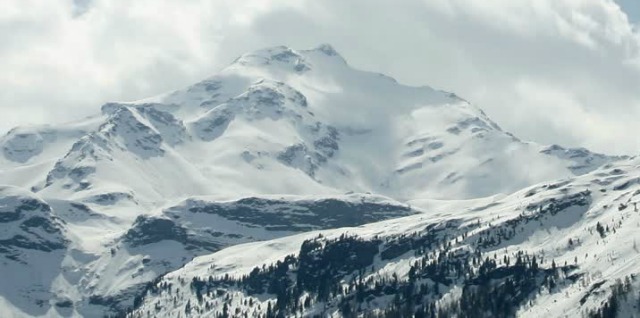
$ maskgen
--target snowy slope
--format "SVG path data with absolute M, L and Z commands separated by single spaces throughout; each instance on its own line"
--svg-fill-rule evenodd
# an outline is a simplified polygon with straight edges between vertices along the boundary
M 17 278 L 0 288 L 0 316 L 100 316 L 125 311 L 148 283 L 187 264 L 191 259 L 239 244 L 289 237 L 298 233 L 365 224 L 410 215 L 419 210 L 429 214 L 407 219 L 411 223 L 452 207 L 467 207 L 489 200 L 495 200 L 528 186 L 553 179 L 592 175 L 601 165 L 626 161 L 627 157 L 612 157 L 587 151 L 524 142 L 504 131 L 476 107 L 453 94 L 426 87 L 407 87 L 384 75 L 355 70 L 329 45 L 309 50 L 295 50 L 285 47 L 274 47 L 245 54 L 213 76 L 184 89 L 135 102 L 114 102 L 103 105 L 95 116 L 64 125 L 16 128 L 0 139 L 0 184 L 7 184 L 0 192 L 0 210 L 7 213 L 0 245 L 2 272 Z M 37 202 L 38 222 L 9 215 L 22 209 L 22 202 Z
M 266 290 L 277 271 L 270 272 L 264 268 L 281 261 L 290 276 L 289 295 L 299 294 L 299 307 L 309 297 L 307 305 L 294 310 L 303 316 L 321 314 L 331 316 L 345 315 L 345 303 L 354 311 L 360 307 L 360 314 L 385 314 L 389 317 L 403 316 L 393 305 L 393 299 L 399 297 L 402 306 L 411 302 L 402 294 L 407 286 L 413 286 L 412 293 L 424 298 L 414 304 L 411 313 L 422 305 L 432 303 L 444 317 L 456 312 L 467 316 L 580 317 L 603 310 L 613 293 L 617 293 L 618 317 L 638 316 L 640 251 L 637 246 L 640 213 L 637 206 L 640 190 L 640 160 L 632 159 L 582 176 L 529 187 L 506 197 L 454 202 L 415 201 L 411 204 L 425 207 L 430 212 L 357 227 L 312 232 L 274 240 L 234 246 L 213 254 L 196 258 L 182 269 L 166 275 L 141 295 L 141 306 L 131 313 L 131 317 L 176 316 L 190 312 L 190 317 L 207 317 L 225 312 L 238 315 L 267 314 L 267 308 L 287 308 L 280 312 L 289 317 L 292 305 L 277 307 L 283 294 Z M 367 242 L 375 247 L 370 262 L 363 264 L 343 262 L 328 257 L 322 268 L 327 270 L 352 267 L 348 270 L 333 272 L 338 284 L 346 288 L 322 301 L 314 281 L 300 276 L 312 263 L 302 257 L 317 243 L 311 254 L 321 259 L 333 250 L 341 248 L 361 256 L 355 260 L 366 259 L 363 249 Z M 519 297 L 507 298 L 504 303 L 516 303 L 506 312 L 481 312 L 482 302 L 467 312 L 464 301 L 472 299 L 474 288 L 483 287 L 487 297 L 496 297 L 508 278 Z M 469 276 L 456 276 L 455 268 L 473 261 Z M 263 278 L 265 290 L 257 294 L 250 282 Z M 444 277 L 431 269 L 442 263 L 450 265 Z M 524 280 L 534 286 L 518 285 L 518 274 L 533 275 Z M 535 269 L 516 263 L 519 255 L 525 262 L 535 262 Z M 415 266 L 425 260 L 434 267 L 423 269 Z M 287 261 L 289 255 L 299 256 L 297 261 Z M 307 286 L 301 291 L 295 288 L 301 283 Z M 359 287 L 365 297 L 358 301 Z M 232 280 L 243 276 L 244 280 L 239 283 Z M 361 276 L 365 284 L 357 287 Z M 362 242 L 348 238 L 357 236 Z

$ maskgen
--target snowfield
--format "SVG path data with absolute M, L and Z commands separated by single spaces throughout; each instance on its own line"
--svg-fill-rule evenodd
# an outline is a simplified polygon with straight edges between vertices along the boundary
M 614 308 L 622 318 L 637 310 L 637 233 L 640 223 L 636 197 L 640 192 L 640 162 L 634 157 L 618 157 L 522 141 L 502 129 L 475 106 L 455 95 L 428 87 L 407 87 L 384 75 L 353 69 L 332 47 L 325 45 L 307 51 L 276 47 L 247 53 L 213 76 L 191 86 L 140 101 L 106 103 L 95 116 L 68 124 L 16 128 L 0 139 L 0 317 L 92 317 L 129 315 L 133 317 L 288 316 L 417 316 L 430 314 L 468 316 L 467 308 L 486 308 L 479 316 L 581 316 Z M 490 307 L 482 293 L 502 300 L 508 307 Z

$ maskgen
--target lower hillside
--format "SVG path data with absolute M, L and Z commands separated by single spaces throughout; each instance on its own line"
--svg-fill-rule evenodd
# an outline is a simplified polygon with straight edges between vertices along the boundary
M 113 316 L 132 308 L 134 301 L 147 285 L 162 275 L 182 267 L 195 257 L 209 254 L 234 245 L 258 241 L 266 241 L 305 232 L 360 225 L 419 213 L 406 204 L 384 197 L 366 194 L 356 194 L 325 196 L 254 196 L 221 200 L 209 197 L 194 197 L 157 209 L 147 210 L 130 195 L 117 193 L 99 194 L 83 201 L 44 199 L 28 191 L 8 186 L 0 186 L 0 273 L 7 274 L 0 279 L 0 317 L 94 317 Z
M 356 227 L 311 232 L 269 241 L 237 245 L 210 255 L 198 257 L 184 267 L 151 283 L 135 298 L 134 307 L 121 314 L 130 317 L 385 317 L 579 317 L 631 317 L 640 315 L 639 251 L 636 238 L 640 225 L 640 213 L 636 204 L 640 198 L 639 172 L 634 161 L 614 167 L 606 167 L 579 178 L 535 186 L 506 197 L 454 202 L 416 201 L 411 203 L 430 212 Z

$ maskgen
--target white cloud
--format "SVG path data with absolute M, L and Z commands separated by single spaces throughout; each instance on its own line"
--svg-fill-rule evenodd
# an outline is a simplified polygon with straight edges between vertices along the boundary
M 304 0 L 238 0 L 196 1 L 144 0 L 132 2 L 119 0 L 67 1 L 7 0 L 7 9 L 0 12 L 0 102 L 0 132 L 15 124 L 38 123 L 94 113 L 104 101 L 137 99 L 187 85 L 213 73 L 242 53 L 266 46 L 282 44 L 304 49 L 325 42 L 331 43 L 356 67 L 386 73 L 405 83 L 432 86 L 452 91 L 479 105 L 502 126 L 525 139 L 589 147 L 602 151 L 635 153 L 640 147 L 640 140 L 633 135 L 640 106 L 640 37 L 619 7 L 612 0 L 531 0 L 527 1 L 423 0 L 384 1 L 380 0 Z

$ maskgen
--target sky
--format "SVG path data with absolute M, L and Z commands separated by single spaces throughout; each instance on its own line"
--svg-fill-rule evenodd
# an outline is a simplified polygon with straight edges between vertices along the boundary
M 640 22 L 640 1 L 636 0 L 616 0 L 617 3 L 627 15 L 630 21 L 636 23 Z
M 0 15 L 0 134 L 17 125 L 54 124 L 95 114 L 104 102 L 136 100 L 187 86 L 215 73 L 245 52 L 276 45 L 286 45 L 296 49 L 312 48 L 322 43 L 330 43 L 356 68 L 388 74 L 404 84 L 429 86 L 453 92 L 480 107 L 501 126 L 524 140 L 578 147 L 614 154 L 640 154 L 640 32 L 640 0 L 522 0 L 322 0 L 68 0 L 4 0 Z

